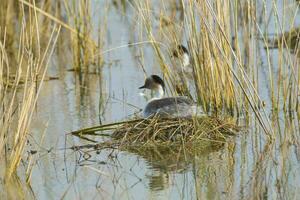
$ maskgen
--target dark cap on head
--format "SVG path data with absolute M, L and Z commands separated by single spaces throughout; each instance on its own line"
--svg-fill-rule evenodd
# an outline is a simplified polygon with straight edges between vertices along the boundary
M 179 45 L 176 47 L 177 48 L 173 50 L 173 56 L 176 57 L 182 56 L 184 53 L 189 54 L 188 50 L 187 49 L 184 45 Z
M 161 85 L 164 91 L 165 89 L 165 85 L 163 80 L 157 75 L 152 75 L 145 80 L 145 84 L 142 86 L 138 88 L 141 89 L 153 89 L 157 86 L 155 85 Z

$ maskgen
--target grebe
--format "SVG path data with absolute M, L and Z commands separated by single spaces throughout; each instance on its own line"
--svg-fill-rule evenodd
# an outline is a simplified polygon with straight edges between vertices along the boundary
M 143 116 L 146 118 L 152 116 L 157 115 L 161 117 L 190 117 L 196 114 L 197 108 L 197 107 L 192 100 L 185 96 L 171 97 L 164 97 L 165 87 L 164 81 L 157 75 L 152 75 L 145 80 L 145 84 L 142 86 L 138 88 L 141 89 L 150 89 L 154 95 L 154 98 L 151 99 L 146 106 L 143 111 Z
M 181 95 L 186 95 L 190 97 L 191 97 L 191 95 L 189 91 L 191 89 L 190 87 L 190 83 L 192 79 L 193 81 L 193 67 L 191 63 L 191 60 L 189 52 L 187 48 L 183 45 L 178 45 L 173 49 L 172 53 L 172 57 L 176 59 L 174 59 L 175 63 L 174 62 L 175 69 L 175 73 L 173 73 L 173 77 L 174 77 L 177 84 L 175 85 L 176 89 L 176 92 Z
M 173 49 L 172 56 L 178 59 L 180 63 L 180 71 L 183 73 L 191 73 L 192 71 L 191 60 L 189 52 L 185 46 L 183 45 L 177 45 L 175 49 Z

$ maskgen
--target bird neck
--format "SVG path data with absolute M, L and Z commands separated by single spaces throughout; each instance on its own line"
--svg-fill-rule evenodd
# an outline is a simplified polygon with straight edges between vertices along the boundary
M 164 90 L 162 86 L 160 85 L 154 90 L 153 91 L 153 98 L 151 99 L 159 99 L 163 97 L 164 95 Z
M 188 54 L 186 53 L 184 53 L 182 59 L 183 68 L 184 67 L 188 67 L 186 66 L 190 65 L 190 58 Z

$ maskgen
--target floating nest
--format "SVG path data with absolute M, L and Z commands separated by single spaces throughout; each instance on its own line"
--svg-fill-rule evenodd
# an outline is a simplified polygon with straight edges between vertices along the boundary
M 204 156 L 222 149 L 227 145 L 226 140 L 228 137 L 236 135 L 241 130 L 231 119 L 222 120 L 212 117 L 180 118 L 161 118 L 156 117 L 149 119 L 137 119 L 121 122 L 103 125 L 84 129 L 71 133 L 81 138 L 94 142 L 83 145 L 70 147 L 75 151 L 85 152 L 88 148 L 87 155 L 90 155 L 90 152 L 100 153 L 100 151 L 106 149 L 114 151 L 116 149 L 136 155 L 144 159 L 146 163 L 161 174 L 175 171 L 180 172 L 188 169 L 195 159 L 195 156 Z M 149 177 L 149 184 L 156 187 L 162 185 L 156 182 L 161 177 Z M 101 135 L 102 142 L 93 140 Z
M 121 140 L 130 142 L 132 144 L 163 143 L 168 142 L 166 143 L 183 142 L 181 141 L 187 142 L 201 140 L 214 140 L 221 141 L 225 139 L 229 135 L 233 135 L 237 129 L 237 127 L 231 123 L 222 121 L 216 118 L 206 117 L 200 117 L 198 118 L 176 118 L 164 119 L 156 118 L 145 120 L 139 122 L 133 123 L 125 123 L 119 127 L 113 132 L 112 137 L 115 140 Z
M 123 148 L 127 149 L 139 147 L 149 148 L 150 147 L 156 147 L 168 145 L 168 147 L 176 146 L 179 144 L 193 144 L 205 141 L 211 143 L 224 143 L 229 136 L 236 135 L 240 128 L 231 120 L 221 120 L 217 118 L 211 117 L 178 118 L 161 118 L 155 117 L 150 119 L 138 119 L 93 127 L 73 132 L 72 134 L 87 140 L 94 141 L 87 137 L 89 135 L 96 136 L 94 135 L 109 136 L 110 139 L 104 142 L 98 143 L 94 146 L 95 149 L 112 148 Z M 194 145 L 189 145 L 187 146 L 193 148 Z M 108 133 L 104 132 L 111 131 Z

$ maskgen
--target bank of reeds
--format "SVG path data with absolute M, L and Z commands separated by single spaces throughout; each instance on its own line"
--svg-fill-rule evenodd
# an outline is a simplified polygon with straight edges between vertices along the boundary
M 91 5 L 90 1 L 60 1 L 54 2 L 46 0 L 42 1 L 28 1 L 24 0 L 12 1 L 4 0 L 1 4 L 0 9 L 1 13 L 0 20 L 0 98 L 1 105 L 0 112 L 0 149 L 1 157 L 6 164 L 7 177 L 11 177 L 11 174 L 15 172 L 21 160 L 28 134 L 30 134 L 30 123 L 35 111 L 37 101 L 42 85 L 43 81 L 55 79 L 59 77 L 48 77 L 46 74 L 49 62 L 58 40 L 60 41 L 58 47 L 62 49 L 70 47 L 73 58 L 68 64 L 81 74 L 91 72 L 89 66 L 94 65 L 93 72 L 99 72 L 103 61 L 101 53 L 105 31 L 105 26 L 100 26 L 97 36 L 92 37 L 93 31 Z M 60 27 L 64 27 L 63 36 L 72 39 L 59 38 Z
M 299 36 L 293 31 L 285 33 L 279 20 L 277 8 L 274 4 L 274 13 L 266 13 L 266 2 L 257 3 L 246 1 L 233 1 L 225 0 L 212 2 L 207 0 L 204 1 L 181 1 L 177 2 L 171 1 L 159 1 L 161 5 L 155 5 L 148 1 L 135 2 L 135 6 L 140 18 L 140 23 L 144 25 L 144 33 L 149 41 L 150 40 L 165 78 L 174 94 L 177 82 L 171 76 L 178 76 L 169 60 L 172 55 L 172 49 L 182 43 L 187 46 L 193 59 L 193 75 L 192 79 L 196 90 L 196 98 L 199 104 L 203 106 L 206 111 L 217 113 L 231 113 L 236 116 L 243 116 L 252 121 L 257 121 L 268 136 L 273 135 L 272 127 L 267 113 L 265 109 L 265 101 L 269 102 L 269 97 L 272 105 L 267 105 L 275 115 L 282 111 L 291 113 L 299 116 L 298 98 L 299 94 L 299 70 L 297 58 L 283 50 L 289 45 L 296 46 Z M 279 50 L 278 60 L 274 61 L 280 66 L 273 63 L 273 54 L 267 46 L 264 58 L 260 57 L 260 48 L 269 44 L 268 15 L 275 15 L 276 26 L 273 30 L 278 35 L 286 35 L 275 40 L 275 44 L 286 44 L 277 46 Z M 261 87 L 267 88 L 269 92 L 266 99 L 262 99 L 259 91 Z M 266 81 L 262 85 L 261 74 L 267 73 Z M 162 40 L 168 46 L 168 50 L 160 45 Z M 292 30 L 298 30 L 293 28 L 293 18 L 290 19 Z M 157 17 L 164 20 L 157 21 Z M 159 10 L 155 10 L 158 6 Z
M 99 55 L 100 49 L 103 44 L 102 37 L 103 32 L 99 33 L 98 44 L 94 41 L 92 37 L 94 29 L 91 18 L 92 17 L 91 8 L 91 1 L 87 1 L 83 0 L 79 1 L 72 0 L 74 1 L 64 1 L 65 10 L 68 17 L 68 24 L 75 28 L 76 32 L 70 32 L 71 40 L 71 44 L 70 42 L 74 64 L 73 70 L 77 72 L 86 74 L 91 71 L 90 66 L 94 64 L 99 67 L 100 67 L 103 61 L 101 56 L 95 56 L 97 54 Z M 103 31 L 105 26 L 101 26 L 101 31 Z M 99 68 L 92 71 L 99 71 Z M 94 59 L 97 57 L 99 59 Z
M 6 20 L 2 21 L 0 28 L 0 100 L 1 104 L 0 113 L 0 147 L 1 161 L 6 168 L 6 177 L 10 178 L 19 165 L 22 158 L 28 135 L 30 132 L 30 126 L 39 94 L 42 88 L 42 84 L 45 78 L 49 60 L 54 50 L 55 44 L 60 31 L 60 26 L 52 24 L 51 31 L 47 36 L 42 36 L 39 21 L 39 16 L 35 10 L 25 8 L 24 4 L 20 4 L 10 1 L 1 6 L 1 10 L 7 9 Z M 14 18 L 10 13 L 16 14 L 10 9 L 15 9 L 19 11 L 18 18 Z M 12 84 L 6 84 L 5 80 L 10 80 Z M 23 88 L 18 87 L 21 83 Z M 42 45 L 41 39 L 45 45 Z M 15 23 L 10 24 L 13 20 Z

